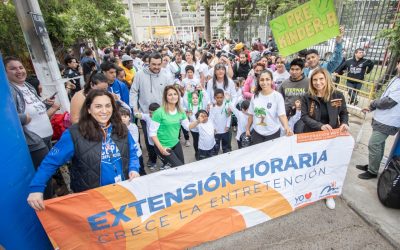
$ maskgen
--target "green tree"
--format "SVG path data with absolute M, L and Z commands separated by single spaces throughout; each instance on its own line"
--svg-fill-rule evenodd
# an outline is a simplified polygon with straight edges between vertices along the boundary
M 396 68 L 396 64 L 400 56 L 400 13 L 397 13 L 395 17 L 394 16 L 394 20 L 388 29 L 384 29 L 379 33 L 378 38 L 382 38 L 387 39 L 389 43 L 389 47 L 388 48 L 391 52 L 391 53 L 388 66 L 384 75 L 379 81 L 382 85 L 387 83 L 391 76 L 395 74 Z
M 91 41 L 95 46 L 109 45 L 123 38 L 130 32 L 128 19 L 124 15 L 124 6 L 121 0 L 38 0 L 52 45 L 57 57 L 61 60 L 66 48 L 73 46 L 78 47 L 80 43 Z M 23 58 L 29 59 L 29 56 L 20 26 L 18 21 L 13 3 L 10 1 L 0 5 L 0 50 L 5 55 L 14 55 Z
M 3 56 L 7 56 L 12 55 L 21 58 L 29 59 L 29 54 L 27 50 L 21 27 L 17 18 L 15 9 L 14 5 L 10 2 L 0 4 L 0 50 Z
M 256 125 L 264 126 L 268 126 L 267 125 L 264 120 L 265 120 L 266 114 L 266 109 L 264 107 L 258 108 L 260 107 L 257 107 L 254 109 L 254 113 L 257 118 L 261 118 L 260 122 Z

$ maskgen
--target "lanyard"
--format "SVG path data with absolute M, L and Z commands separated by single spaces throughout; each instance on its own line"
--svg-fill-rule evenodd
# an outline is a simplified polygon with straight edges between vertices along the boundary
M 107 155 L 108 153 L 109 159 L 110 164 L 112 164 L 114 170 L 115 176 L 118 176 L 118 173 L 115 162 L 114 160 L 113 162 L 114 156 L 112 152 L 112 148 L 111 143 L 112 145 L 111 133 L 111 129 L 109 128 L 107 128 L 106 136 L 105 141 L 105 148 Z

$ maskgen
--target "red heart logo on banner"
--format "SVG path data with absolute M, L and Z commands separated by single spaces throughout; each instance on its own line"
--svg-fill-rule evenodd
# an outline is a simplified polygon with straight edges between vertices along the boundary
M 310 199 L 312 195 L 312 192 L 308 192 L 310 193 L 305 194 L 305 198 L 308 199 Z

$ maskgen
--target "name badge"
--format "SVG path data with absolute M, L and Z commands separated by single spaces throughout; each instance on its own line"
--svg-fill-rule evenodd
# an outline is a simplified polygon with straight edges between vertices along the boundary
M 119 176 L 114 177 L 115 183 L 121 182 L 122 180 L 121 175 L 117 175 Z

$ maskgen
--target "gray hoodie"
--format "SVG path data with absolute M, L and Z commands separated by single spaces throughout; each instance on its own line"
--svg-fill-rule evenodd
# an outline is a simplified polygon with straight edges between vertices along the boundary
M 135 78 L 130 90 L 130 104 L 133 109 L 139 109 L 143 113 L 147 113 L 149 112 L 148 108 L 151 103 L 157 103 L 161 105 L 162 101 L 162 95 L 165 87 L 174 83 L 169 81 L 168 77 L 161 69 L 160 73 L 156 74 L 150 71 L 147 66 L 140 71 L 136 74 Z

